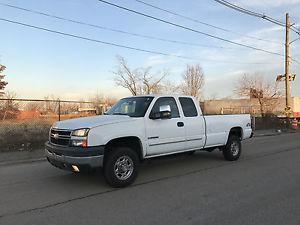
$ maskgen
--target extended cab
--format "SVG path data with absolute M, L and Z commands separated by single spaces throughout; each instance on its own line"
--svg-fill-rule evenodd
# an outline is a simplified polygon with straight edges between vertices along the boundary
M 112 107 L 105 115 L 73 119 L 57 122 L 51 127 L 49 139 L 45 147 L 46 157 L 51 164 L 62 169 L 67 169 L 78 172 L 86 168 L 92 168 L 103 167 L 104 175 L 108 183 L 115 187 L 123 187 L 133 183 L 137 176 L 139 163 L 145 159 L 184 152 L 192 153 L 196 150 L 205 150 L 209 151 L 218 148 L 222 151 L 226 160 L 237 160 L 241 154 L 241 140 L 252 137 L 251 120 L 250 115 L 226 115 L 204 116 L 196 99 L 188 96 L 166 95 L 148 95 L 123 98 Z

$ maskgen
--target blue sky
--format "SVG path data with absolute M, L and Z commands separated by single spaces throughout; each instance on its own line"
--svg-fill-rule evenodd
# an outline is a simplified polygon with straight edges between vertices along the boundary
M 154 73 L 167 68 L 170 74 L 168 79 L 178 83 L 187 64 L 200 63 L 203 68 L 206 78 L 204 93 L 206 97 L 214 96 L 223 97 L 232 95 L 234 86 L 238 77 L 245 73 L 261 72 L 267 79 L 275 79 L 276 75 L 284 72 L 284 61 L 281 57 L 247 49 L 177 28 L 117 9 L 94 0 L 29 0 L 25 1 L 17 0 L 0 0 L 0 3 L 6 3 L 63 17 L 88 23 L 141 34 L 155 36 L 162 38 L 195 43 L 203 45 L 224 47 L 218 48 L 182 45 L 140 38 L 70 23 L 5 7 L 0 5 L 0 17 L 64 32 L 123 45 L 195 58 L 195 60 L 180 59 L 175 57 L 144 53 L 66 37 L 0 21 L 1 26 L 0 45 L 1 63 L 7 66 L 6 79 L 9 83 L 7 89 L 16 92 L 18 97 L 31 98 L 42 98 L 48 95 L 52 95 L 66 99 L 87 99 L 98 93 L 110 96 L 120 97 L 129 94 L 126 90 L 115 86 L 112 72 L 117 66 L 116 55 L 120 55 L 126 58 L 131 67 L 151 66 Z M 274 42 L 284 43 L 284 29 L 269 22 L 239 13 L 221 5 L 212 0 L 189 1 L 175 0 L 171 1 L 143 0 L 149 3 L 235 32 L 270 40 L 269 42 L 251 39 L 231 33 L 221 31 L 150 8 L 133 0 L 111 0 L 109 1 L 180 24 L 234 41 L 275 52 L 284 53 L 283 45 Z M 237 0 L 232 2 L 255 11 L 263 12 L 284 22 L 285 12 L 289 12 L 293 22 L 300 25 L 300 0 Z M 300 61 L 300 41 L 296 41 L 291 48 L 291 56 Z M 299 78 L 292 85 L 294 95 L 300 96 L 300 83 Z M 291 67 L 293 73 L 300 75 L 300 65 L 293 63 Z M 265 63 L 263 64 L 241 64 L 243 63 Z M 227 61 L 231 63 L 223 63 L 218 61 Z M 292 38 L 297 38 L 293 33 Z

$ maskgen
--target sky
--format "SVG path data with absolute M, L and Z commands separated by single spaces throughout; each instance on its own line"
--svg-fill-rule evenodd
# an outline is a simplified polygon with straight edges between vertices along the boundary
M 94 25 L 166 39 L 192 43 L 197 45 L 187 45 L 147 39 L 81 25 L 46 17 L 0 5 L 0 18 L 11 20 L 83 37 L 158 52 L 168 53 L 169 57 L 153 53 L 146 53 L 79 39 L 68 37 L 10 23 L 0 20 L 1 31 L 0 40 L 0 63 L 7 67 L 5 72 L 8 90 L 14 92 L 21 98 L 43 98 L 48 95 L 73 100 L 88 99 L 97 94 L 119 98 L 130 94 L 127 90 L 115 85 L 113 72 L 117 67 L 117 55 L 123 56 L 131 68 L 144 67 L 152 67 L 151 71 L 155 74 L 167 69 L 169 73 L 168 80 L 179 83 L 187 64 L 200 64 L 204 71 L 206 82 L 204 88 L 204 94 L 205 98 L 217 97 L 222 98 L 233 95 L 233 90 L 239 77 L 246 73 L 261 73 L 267 80 L 275 80 L 277 75 L 284 73 L 284 57 L 253 50 L 211 38 L 121 10 L 95 0 L 0 0 L 0 4 L 4 3 Z M 114 3 L 163 19 L 232 41 L 278 53 L 284 54 L 284 42 L 285 32 L 284 28 L 264 20 L 239 13 L 212 0 L 202 0 L 198 1 L 186 0 L 161 1 L 155 0 L 144 0 L 145 2 L 230 31 L 226 32 L 210 27 L 149 7 L 134 0 L 106 0 Z M 285 13 L 288 11 L 295 26 L 300 25 L 300 0 L 229 0 L 233 3 L 251 10 L 266 14 L 281 21 L 285 21 Z M 300 39 L 291 45 L 291 56 L 300 62 Z M 296 78 L 292 85 L 292 96 L 300 96 L 300 78 Z M 300 75 L 300 64 L 291 63 L 291 72 Z M 291 40 L 297 39 L 296 34 L 291 33 Z M 187 57 L 193 59 L 183 59 L 175 56 Z

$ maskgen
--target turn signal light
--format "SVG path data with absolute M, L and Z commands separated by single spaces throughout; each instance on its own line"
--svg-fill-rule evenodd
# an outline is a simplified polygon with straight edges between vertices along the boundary
M 72 165 L 72 168 L 74 172 L 79 172 L 79 169 L 76 165 Z

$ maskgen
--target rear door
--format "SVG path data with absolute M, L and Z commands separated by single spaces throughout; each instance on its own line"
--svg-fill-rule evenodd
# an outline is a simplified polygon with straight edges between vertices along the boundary
M 182 109 L 184 118 L 183 119 L 184 124 L 186 132 L 186 149 L 200 149 L 204 147 L 205 141 L 205 122 L 203 116 L 198 112 L 193 99 L 189 97 L 179 97 L 179 101 Z
M 146 121 L 146 137 L 148 142 L 147 155 L 148 156 L 163 154 L 167 154 L 171 152 L 181 151 L 185 149 L 185 129 L 182 116 L 180 115 L 177 103 L 174 97 L 160 97 L 155 102 L 150 113 L 150 115 L 154 113 L 159 112 L 160 107 L 163 106 L 169 105 L 171 109 L 171 119 L 150 119 L 148 114 Z

